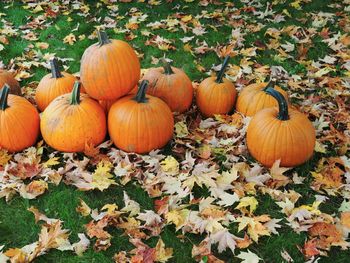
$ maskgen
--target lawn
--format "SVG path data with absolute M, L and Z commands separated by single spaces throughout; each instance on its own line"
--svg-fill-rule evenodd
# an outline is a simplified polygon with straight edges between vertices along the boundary
M 0 149 L 0 262 L 10 256 L 13 262 L 28 262 L 23 249 L 6 253 L 12 248 L 21 248 L 39 240 L 43 250 L 33 258 L 33 262 L 257 262 L 349 262 L 348 235 L 350 231 L 350 113 L 350 8 L 349 1 L 316 0 L 244 1 L 193 0 L 165 1 L 156 0 L 122 1 L 103 0 L 97 1 L 24 1 L 0 1 L 0 66 L 16 71 L 24 96 L 34 104 L 35 89 L 42 77 L 49 73 L 48 59 L 55 56 L 61 59 L 61 66 L 68 72 L 79 74 L 81 58 L 85 49 L 97 41 L 96 29 L 105 29 L 110 38 L 127 41 L 137 52 L 143 70 L 160 65 L 159 59 L 165 56 L 172 61 L 172 66 L 180 68 L 190 77 L 196 87 L 205 78 L 216 73 L 226 54 L 232 57 L 225 75 L 240 91 L 250 84 L 269 80 L 271 76 L 277 76 L 281 87 L 286 90 L 294 108 L 304 113 L 315 126 L 317 141 L 313 157 L 303 165 L 285 170 L 277 165 L 272 169 L 264 168 L 248 154 L 245 138 L 246 128 L 250 120 L 234 110 L 228 116 L 218 115 L 209 120 L 201 116 L 194 102 L 191 109 L 182 114 L 175 114 L 176 125 L 173 140 L 162 150 L 145 155 L 127 154 L 106 143 L 97 149 L 89 149 L 83 154 L 64 154 L 55 151 L 40 140 L 36 146 L 16 155 Z M 68 229 L 69 237 L 64 235 L 45 244 L 42 229 L 52 229 L 52 222 L 36 222 L 31 207 L 35 208 L 47 217 L 62 220 L 62 229 Z M 91 243 L 79 253 L 72 246 L 63 251 L 62 239 L 72 244 L 79 241 L 78 233 L 84 233 Z M 29 187 L 35 180 L 41 187 Z M 88 175 L 97 179 L 92 182 L 87 180 Z M 165 243 L 165 249 L 161 247 L 159 239 Z

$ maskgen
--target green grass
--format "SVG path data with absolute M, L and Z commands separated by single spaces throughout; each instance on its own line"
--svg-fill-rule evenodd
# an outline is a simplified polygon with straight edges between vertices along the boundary
M 153 199 L 135 183 L 131 182 L 124 186 L 113 186 L 103 192 L 82 192 L 71 186 L 66 186 L 63 182 L 58 186 L 51 185 L 46 193 L 34 200 L 26 200 L 16 195 L 8 204 L 4 199 L 0 199 L 0 245 L 5 245 L 5 248 L 20 247 L 36 241 L 41 225 L 35 224 L 33 214 L 26 210 L 33 205 L 49 217 L 58 218 L 64 221 L 64 228 L 70 229 L 72 242 L 77 241 L 77 234 L 85 231 L 84 226 L 91 219 L 83 217 L 75 211 L 80 199 L 84 200 L 91 208 L 99 208 L 108 203 L 116 203 L 119 207 L 123 207 L 123 191 L 127 192 L 130 198 L 140 203 L 142 209 L 153 209 Z M 150 7 L 144 3 L 120 4 L 118 13 L 126 17 L 117 22 L 117 27 L 124 27 L 128 20 L 127 15 L 131 5 L 149 16 L 146 22 L 141 23 L 139 29 L 133 32 L 138 37 L 129 42 L 144 56 L 141 62 L 142 68 L 152 67 L 151 57 L 161 57 L 165 55 L 174 60 L 174 66 L 182 68 L 194 80 L 201 80 L 206 76 L 197 70 L 193 60 L 196 60 L 208 70 L 214 65 L 220 64 L 220 60 L 213 51 L 195 58 L 188 52 L 183 51 L 183 44 L 180 39 L 185 36 L 192 36 L 190 32 L 186 34 L 180 28 L 178 32 L 170 32 L 164 29 L 154 30 L 147 28 L 146 24 L 164 19 L 176 12 L 182 12 L 195 16 L 205 10 L 210 12 L 224 7 L 216 6 L 200 7 L 195 3 L 184 3 L 183 1 L 173 1 L 173 3 Z M 67 16 L 61 15 L 56 18 L 47 18 L 53 24 L 43 30 L 34 30 L 37 34 L 40 42 L 47 42 L 50 48 L 41 52 L 56 53 L 58 57 L 74 59 L 65 63 L 71 72 L 78 72 L 80 67 L 80 59 L 85 49 L 95 41 L 87 38 L 99 23 L 89 21 L 94 17 L 101 17 L 101 22 L 107 14 L 107 9 L 103 4 L 96 9 L 96 1 L 86 1 L 92 10 L 87 18 L 79 16 L 76 11 L 71 13 L 72 22 L 67 21 Z M 276 12 L 281 12 L 285 9 L 292 15 L 280 24 L 257 19 L 252 14 L 243 14 L 251 24 L 263 23 L 264 27 L 256 33 L 247 32 L 244 44 L 246 48 L 253 46 L 256 40 L 266 44 L 268 40 L 265 35 L 266 30 L 271 27 L 281 28 L 290 25 L 309 27 L 312 22 L 310 12 L 326 11 L 331 12 L 340 11 L 330 9 L 326 6 L 333 1 L 315 0 L 303 5 L 302 10 L 297 10 L 288 5 L 294 1 L 286 1 L 273 7 Z M 281 248 L 286 250 L 296 262 L 304 262 L 304 257 L 296 247 L 303 245 L 307 237 L 305 234 L 298 235 L 289 228 L 284 226 L 278 235 L 261 238 L 258 244 L 252 245 L 249 249 L 268 262 L 284 262 L 280 254 Z M 121 231 L 109 227 L 108 231 L 113 235 L 111 247 L 106 251 L 97 253 L 90 247 L 81 258 L 70 252 L 51 251 L 47 254 L 38 258 L 34 262 L 111 262 L 114 254 L 122 250 L 130 251 L 133 247 Z M 187 234 L 184 242 L 177 237 L 181 232 L 176 232 L 174 226 L 167 226 L 163 231 L 161 236 L 167 247 L 174 247 L 174 256 L 169 262 L 194 262 L 191 256 L 192 244 L 197 244 L 203 239 L 198 235 Z M 306 74 L 305 66 L 292 59 L 276 60 L 277 50 L 257 51 L 258 55 L 253 58 L 253 62 L 265 65 L 281 65 L 291 74 Z M 17 28 L 29 22 L 30 16 L 38 16 L 44 13 L 32 14 L 23 8 L 24 4 L 13 1 L 10 8 L 5 9 L 5 4 L 0 4 L 0 12 L 7 14 L 3 18 Z M 300 176 L 307 177 L 305 184 L 290 187 L 302 195 L 299 203 L 308 204 L 313 203 L 315 193 L 310 188 L 309 171 L 313 169 L 320 157 L 320 156 L 297 169 Z M 19 36 L 9 38 L 10 43 L 0 54 L 2 62 L 7 65 L 10 60 L 23 54 L 31 42 L 23 39 Z M 216 32 L 210 28 L 204 36 L 197 37 L 199 41 L 205 40 L 211 47 L 217 43 L 226 44 L 230 38 L 232 28 L 224 23 Z M 152 46 L 145 46 L 144 42 L 149 38 L 140 34 L 141 30 L 148 30 L 165 38 L 172 40 L 177 50 L 166 52 Z M 256 214 L 269 214 L 275 218 L 283 218 L 279 208 L 269 196 L 258 195 L 259 206 Z M 314 37 L 306 59 L 315 60 L 323 57 L 332 51 L 322 42 L 320 37 Z M 349 262 L 350 252 L 331 249 L 329 258 L 323 258 L 318 262 Z M 327 204 L 321 206 L 321 210 L 331 214 L 336 212 L 341 202 L 341 198 L 332 198 Z M 34 76 L 21 82 L 22 87 L 33 81 L 38 81 L 49 71 L 43 68 L 33 68 Z M 83 33 L 86 37 L 83 41 L 78 41 L 73 45 L 63 44 L 63 38 L 72 32 L 77 38 Z M 226 262 L 239 262 L 229 250 L 217 256 Z M 205 189 L 195 188 L 194 193 L 196 197 L 209 195 Z M 117 34 L 111 29 L 107 29 L 111 38 L 124 39 L 124 34 Z M 159 238 L 151 238 L 145 242 L 153 247 Z M 216 24 L 208 19 L 199 19 L 202 24 Z M 237 65 L 242 57 L 238 56 L 231 61 Z M 332 31 L 341 30 L 335 22 L 332 26 Z M 233 1 L 236 8 L 243 6 L 240 2 Z M 282 36 L 282 41 L 293 41 L 287 36 Z M 179 10 L 171 10 L 179 4 L 176 2 L 181 2 Z M 198 46 L 193 39 L 190 43 L 194 47 Z M 269 1 L 261 1 L 264 7 Z M 79 30 L 71 32 L 79 24 Z M 299 20 L 306 17 L 307 23 Z M 4 24 L 0 21 L 0 28 Z

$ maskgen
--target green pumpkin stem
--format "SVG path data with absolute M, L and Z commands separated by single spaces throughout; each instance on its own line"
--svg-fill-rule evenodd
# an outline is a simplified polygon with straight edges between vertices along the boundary
M 267 84 L 265 88 L 262 90 L 266 92 L 267 89 L 270 88 L 274 89 L 274 88 L 277 83 L 275 79 L 271 79 Z
M 111 43 L 111 42 L 108 37 L 107 33 L 104 31 L 98 31 L 97 34 L 98 34 L 99 46 L 102 46 L 106 44 Z
M 63 76 L 60 71 L 59 68 L 58 62 L 57 58 L 54 58 L 50 60 L 50 64 L 51 68 L 52 78 L 57 78 L 55 79 L 59 78 L 63 77 Z
M 164 58 L 162 58 L 161 61 L 163 65 L 164 73 L 168 75 L 174 74 L 174 73 L 169 62 Z
M 79 105 L 81 101 L 80 99 L 80 95 L 81 83 L 79 81 L 75 81 L 71 95 L 70 104 L 73 105 Z
M 279 108 L 279 112 L 277 118 L 282 121 L 289 120 L 288 105 L 288 104 L 286 100 L 282 94 L 276 90 L 270 87 L 265 90 L 265 92 L 268 94 L 272 96 L 277 100 Z
M 148 101 L 148 99 L 146 97 L 146 90 L 148 86 L 149 82 L 150 81 L 144 80 L 143 80 L 140 85 L 137 92 L 136 96 L 134 97 L 134 101 L 135 100 L 139 103 L 144 103 Z
M 217 81 L 217 83 L 221 83 L 224 81 L 222 81 L 227 65 L 228 67 L 228 61 L 229 63 L 230 56 L 226 56 L 223 62 L 221 69 L 217 75 L 216 83 Z
M 0 93 L 0 110 L 4 111 L 5 109 L 9 107 L 8 104 L 8 97 L 10 89 L 10 88 L 6 83 L 1 90 Z

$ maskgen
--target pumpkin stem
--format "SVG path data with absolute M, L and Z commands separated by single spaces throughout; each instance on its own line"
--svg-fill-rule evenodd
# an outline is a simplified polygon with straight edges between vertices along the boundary
M 163 65 L 164 73 L 168 75 L 174 74 L 174 73 L 169 62 L 164 58 L 162 58 L 161 61 Z
M 224 75 L 226 68 L 228 65 L 228 61 L 229 63 L 230 56 L 226 56 L 223 62 L 221 69 L 217 75 L 217 77 L 216 82 L 218 83 L 222 83 L 222 79 Z
M 289 119 L 288 109 L 288 105 L 286 100 L 282 94 L 276 90 L 270 87 L 265 90 L 265 92 L 268 94 L 272 96 L 277 100 L 279 108 L 279 112 L 277 118 L 280 120 L 284 121 Z
M 50 60 L 50 64 L 51 68 L 52 78 L 57 78 L 55 79 L 59 78 L 63 77 L 63 76 L 60 71 L 59 69 L 58 62 L 57 58 L 54 58 Z
M 134 97 L 134 101 L 135 100 L 139 103 L 144 103 L 148 101 L 148 99 L 146 97 L 146 90 L 148 86 L 149 82 L 150 81 L 144 80 L 143 80 L 140 85 L 137 92 L 136 96 Z
M 70 105 L 79 105 L 81 100 L 80 99 L 80 95 L 81 83 L 79 81 L 75 81 L 71 95 Z
M 4 111 L 5 109 L 9 107 L 7 101 L 8 103 L 8 97 L 10 89 L 11 88 L 7 85 L 9 84 L 5 84 L 1 90 L 0 93 L 0 110 Z
M 267 84 L 265 88 L 262 90 L 266 92 L 267 89 L 270 88 L 274 89 L 274 88 L 276 84 L 276 80 L 275 79 L 271 79 Z
M 111 42 L 108 37 L 107 33 L 104 31 L 100 31 L 100 30 L 96 33 L 98 34 L 99 46 L 102 46 L 106 44 L 111 43 Z

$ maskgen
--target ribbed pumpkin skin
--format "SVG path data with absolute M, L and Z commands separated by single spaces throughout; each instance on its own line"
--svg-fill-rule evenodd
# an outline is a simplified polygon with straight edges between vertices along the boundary
M 131 46 L 125 42 L 120 40 L 111 40 L 111 43 L 108 43 L 101 46 L 97 43 L 86 49 L 81 60 L 81 69 L 80 73 L 82 82 L 87 93 L 93 98 L 97 100 L 115 100 L 127 94 L 137 83 L 140 77 L 140 65 L 139 60 Z
M 108 128 L 110 136 L 116 146 L 121 149 L 127 152 L 133 152 L 141 154 L 150 152 L 151 150 L 161 148 L 166 145 L 173 135 L 174 123 L 172 112 L 165 102 L 158 98 L 151 96 L 145 96 L 149 100 L 144 103 L 139 103 L 134 100 L 135 95 L 130 95 L 121 99 L 114 103 L 109 112 L 108 119 Z
M 39 83 L 36 90 L 35 99 L 38 107 L 41 112 L 45 110 L 48 105 L 56 98 L 64 94 L 69 93 L 72 91 L 74 83 L 77 80 L 75 76 L 66 72 L 60 72 L 64 76 L 60 78 L 53 78 L 51 74 L 48 74 L 43 77 Z
M 234 106 L 237 96 L 237 92 L 233 84 L 227 79 L 223 79 L 222 83 L 216 83 L 216 77 L 210 77 L 203 80 L 200 84 L 197 89 L 196 96 L 196 102 L 198 107 L 202 114 L 206 117 L 210 117 L 216 114 L 226 114 L 230 112 Z
M 236 106 L 236 110 L 246 116 L 253 116 L 259 111 L 265 108 L 276 107 L 279 105 L 274 98 L 263 91 L 268 83 L 257 83 L 246 86 L 240 93 L 237 100 Z M 285 98 L 288 102 L 288 96 L 286 92 L 278 86 L 275 86 L 275 90 L 279 91 Z
M 77 105 L 71 105 L 70 102 L 71 94 L 66 94 L 58 97 L 46 108 L 41 117 L 41 132 L 46 143 L 56 150 L 66 152 L 84 152 L 86 144 L 91 144 L 95 146 L 103 142 L 106 135 L 106 117 L 104 111 L 97 101 L 93 100 L 85 94 L 81 94 L 81 102 Z
M 193 97 L 193 89 L 192 82 L 186 74 L 181 70 L 172 66 L 171 68 L 174 74 L 166 74 L 163 67 L 149 69 L 143 78 L 143 79 L 149 81 L 150 85 L 147 90 L 147 94 L 158 97 L 167 103 L 167 104 L 173 112 L 177 112 L 181 113 L 189 109 L 192 103 Z
M 299 165 L 305 162 L 312 156 L 315 145 L 315 130 L 311 123 L 305 115 L 295 110 L 289 109 L 289 120 L 284 120 L 284 121 L 277 119 L 278 109 L 276 107 L 264 109 L 255 114 L 250 123 L 247 130 L 247 144 L 250 154 L 257 160 L 265 166 L 271 167 L 276 160 L 281 159 L 280 166 L 287 167 L 291 167 Z
M 10 94 L 12 94 L 20 96 L 22 95 L 21 89 L 19 83 L 14 77 L 14 73 L 9 72 L 5 70 L 0 69 L 0 90 L 5 84 L 5 83 L 9 85 L 10 89 Z
M 10 152 L 18 152 L 23 150 L 28 147 L 32 146 L 36 143 L 39 133 L 40 121 L 39 114 L 35 107 L 28 101 L 26 99 L 19 96 L 9 94 L 8 99 L 8 103 L 9 107 L 4 110 L 0 110 L 0 148 L 4 148 Z
M 99 103 L 103 109 L 106 114 L 108 114 L 109 111 L 111 107 L 117 100 L 100 100 Z

